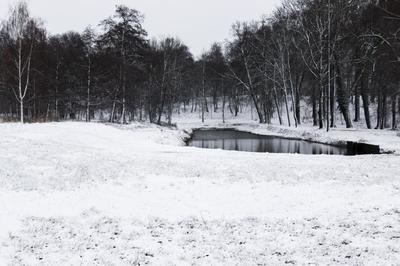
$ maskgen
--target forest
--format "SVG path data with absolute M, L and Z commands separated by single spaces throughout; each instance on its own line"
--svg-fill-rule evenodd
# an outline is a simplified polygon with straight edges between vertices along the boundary
M 48 32 L 41 20 L 30 15 L 28 5 L 23 1 L 13 5 L 8 17 L 1 22 L 0 40 L 0 118 L 4 121 L 39 122 L 58 121 L 74 119 L 87 121 L 98 120 L 114 123 L 127 123 L 134 120 L 147 121 L 158 124 L 172 124 L 174 114 L 185 112 L 200 112 L 203 120 L 207 112 L 229 112 L 233 115 L 237 115 L 244 101 L 252 103 L 260 123 L 270 123 L 274 116 L 281 125 L 297 126 L 304 122 L 304 106 L 312 106 L 312 122 L 316 127 L 329 129 L 336 126 L 336 114 L 340 114 L 347 128 L 353 127 L 354 122 L 364 121 L 366 128 L 396 128 L 400 109 L 400 2 L 396 0 L 287 0 L 271 14 L 253 21 L 234 23 L 232 27 L 232 40 L 214 44 L 198 58 L 192 55 L 188 47 L 178 37 L 168 37 L 161 39 L 150 39 L 144 25 L 144 16 L 140 11 L 124 6 L 116 6 L 115 14 L 98 22 L 98 27 L 89 26 L 82 32 L 70 32 L 54 35 Z

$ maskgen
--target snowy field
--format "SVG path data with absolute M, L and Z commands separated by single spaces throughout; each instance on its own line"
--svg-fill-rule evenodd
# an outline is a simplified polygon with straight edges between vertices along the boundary
M 355 130 L 336 129 L 329 133 L 304 126 L 297 129 L 273 126 L 259 126 L 255 123 L 241 124 L 237 121 L 226 126 L 265 134 L 282 135 L 335 143 L 344 140 L 355 140 L 380 145 L 384 151 L 393 151 L 393 154 L 357 156 L 353 157 L 320 155 L 266 154 L 197 149 L 183 146 L 184 132 L 200 126 L 189 119 L 180 119 L 177 129 L 168 129 L 142 123 L 120 126 L 66 122 L 45 124 L 0 124 L 0 265 L 280 265 L 400 265 L 400 137 L 395 131 Z M 208 121 L 207 126 L 221 126 L 220 121 Z

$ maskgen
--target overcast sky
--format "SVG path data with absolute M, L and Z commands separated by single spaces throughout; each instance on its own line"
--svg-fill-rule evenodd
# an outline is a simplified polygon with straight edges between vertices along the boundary
M 33 16 L 42 18 L 49 32 L 53 34 L 65 32 L 70 30 L 81 31 L 89 24 L 95 26 L 102 20 L 112 15 L 117 4 L 124 4 L 145 14 L 145 21 L 144 25 L 150 37 L 177 36 L 190 47 L 193 54 L 197 56 L 215 41 L 223 41 L 229 38 L 231 26 L 235 21 L 244 21 L 258 19 L 264 14 L 269 14 L 282 0 L 27 0 Z M 1 19 L 6 18 L 10 5 L 15 1 L 11 0 L 0 0 L 0 13 Z

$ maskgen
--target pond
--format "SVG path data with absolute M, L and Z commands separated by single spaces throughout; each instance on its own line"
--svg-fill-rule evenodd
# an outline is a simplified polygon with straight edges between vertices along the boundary
M 290 153 L 316 155 L 318 154 L 335 155 L 350 155 L 375 153 L 379 153 L 379 147 L 371 152 L 364 152 L 364 146 L 361 150 L 359 146 L 364 144 L 347 143 L 348 145 L 337 146 L 301 140 L 284 138 L 280 137 L 261 135 L 229 129 L 200 129 L 198 130 L 194 130 L 192 137 L 188 142 L 189 147 L 190 146 L 201 148 L 230 150 L 250 152 L 271 153 Z

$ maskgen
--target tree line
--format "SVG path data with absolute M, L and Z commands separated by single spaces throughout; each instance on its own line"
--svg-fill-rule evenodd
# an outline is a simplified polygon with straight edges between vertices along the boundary
M 223 45 L 216 42 L 197 60 L 191 53 L 188 47 L 177 38 L 168 37 L 160 40 L 149 39 L 143 24 L 143 16 L 139 11 L 123 6 L 117 6 L 114 15 L 100 22 L 100 33 L 89 26 L 82 33 L 72 32 L 50 36 L 40 20 L 31 17 L 26 2 L 17 2 L 11 10 L 9 17 L 2 22 L 0 33 L 0 114 L 3 120 L 38 121 L 58 121 L 68 119 L 77 119 L 89 121 L 94 118 L 104 121 L 126 123 L 135 119 L 161 124 L 172 124 L 174 114 L 182 112 L 200 112 L 203 122 L 208 112 L 221 112 L 224 121 L 226 110 L 236 117 L 245 101 L 249 101 L 256 111 L 259 123 L 271 123 L 274 117 L 281 125 L 297 126 L 309 118 L 317 127 L 329 129 L 336 126 L 336 114 L 340 114 L 348 129 L 363 119 L 367 128 L 396 128 L 400 106 L 400 2 L 395 0 L 286 0 L 272 14 L 256 21 L 235 23 L 232 28 L 233 39 Z

